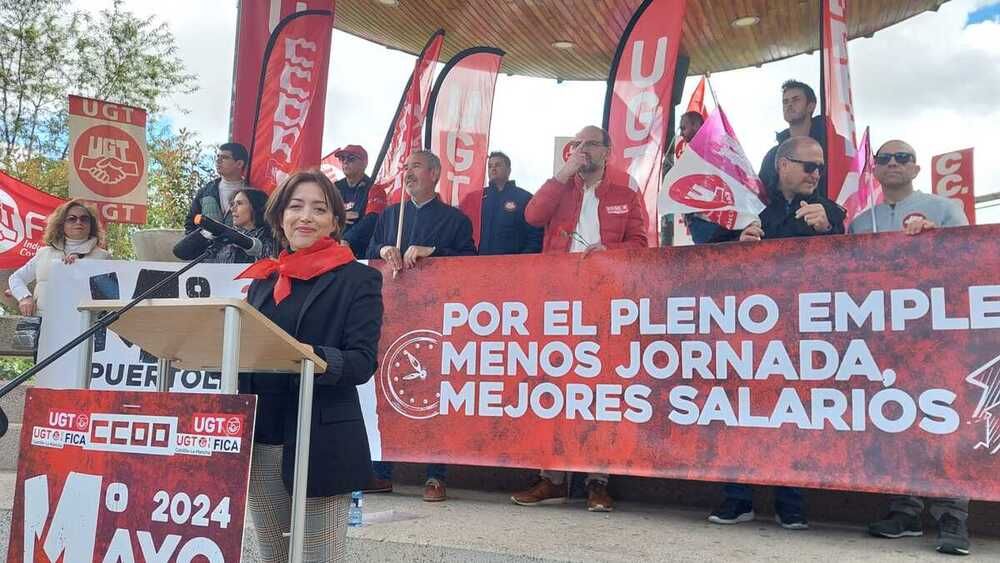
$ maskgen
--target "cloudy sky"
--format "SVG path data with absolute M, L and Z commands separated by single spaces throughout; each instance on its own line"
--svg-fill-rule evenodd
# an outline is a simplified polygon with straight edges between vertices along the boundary
M 974 146 L 976 194 L 1000 191 L 1000 61 L 1000 20 L 966 25 L 969 12 L 998 0 L 951 0 L 937 12 L 926 13 L 864 39 L 848 44 L 858 133 L 870 125 L 875 146 L 887 138 L 901 138 L 912 143 L 926 167 L 916 183 L 919 190 L 930 191 L 929 156 Z M 513 178 L 531 192 L 552 174 L 553 136 L 572 135 L 584 125 L 601 121 L 605 88 L 604 82 L 566 82 L 501 75 L 497 83 L 490 147 L 507 152 L 514 162 Z M 140 15 L 153 15 L 169 24 L 189 72 L 199 75 L 199 91 L 173 99 L 168 116 L 176 126 L 194 130 L 210 143 L 226 141 L 236 20 L 236 0 L 174 0 L 170 3 L 126 0 L 127 7 Z M 335 31 L 327 99 L 324 151 L 352 142 L 365 146 L 374 161 L 413 64 L 414 57 Z M 819 55 L 803 55 L 764 66 L 715 74 L 711 82 L 751 161 L 758 162 L 773 143 L 774 132 L 786 126 L 781 119 L 780 83 L 794 77 L 819 87 Z M 95 11 L 110 5 L 112 0 L 75 0 L 78 7 Z M 979 222 L 1000 222 L 999 206 L 978 212 Z M 697 81 L 689 78 L 685 100 Z

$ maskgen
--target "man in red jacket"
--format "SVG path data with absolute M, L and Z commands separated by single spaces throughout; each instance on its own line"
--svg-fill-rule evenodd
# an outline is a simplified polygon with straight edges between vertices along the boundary
M 647 246 L 646 229 L 648 218 L 640 193 L 629 188 L 625 174 L 612 174 L 612 169 L 606 167 L 610 149 L 610 138 L 607 132 L 597 126 L 588 126 L 581 130 L 570 144 L 572 152 L 561 170 L 540 188 L 525 209 L 525 220 L 534 227 L 545 227 L 543 252 L 583 252 L 585 256 L 595 251 L 619 248 L 643 248 Z
M 618 248 L 643 248 L 647 247 L 646 228 L 647 215 L 640 194 L 628 188 L 626 176 L 622 175 L 623 183 L 610 176 L 606 163 L 610 150 L 610 140 L 606 131 L 594 126 L 588 126 L 581 130 L 570 144 L 572 152 L 562 169 L 542 186 L 525 208 L 525 220 L 534 227 L 545 227 L 543 252 L 583 252 L 585 257 L 592 252 Z M 542 470 L 538 480 L 531 488 L 511 496 L 512 503 L 525 506 L 567 502 L 566 472 Z M 607 512 L 613 510 L 613 501 L 607 491 L 608 474 L 604 473 L 589 473 L 586 480 L 588 511 Z

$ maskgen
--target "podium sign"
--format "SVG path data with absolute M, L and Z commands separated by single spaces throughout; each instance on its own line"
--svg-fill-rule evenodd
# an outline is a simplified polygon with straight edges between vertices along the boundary
M 219 395 L 32 389 L 27 394 L 20 444 L 20 458 L 7 562 L 58 561 L 198 561 L 219 562 L 240 560 L 250 467 L 256 397 L 245 395 Z

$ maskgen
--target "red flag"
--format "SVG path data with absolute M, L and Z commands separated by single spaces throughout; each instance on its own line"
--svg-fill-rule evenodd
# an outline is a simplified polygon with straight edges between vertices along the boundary
M 496 80 L 505 52 L 499 49 L 486 47 L 475 47 L 460 52 L 448 62 L 438 77 L 430 98 L 426 144 L 441 159 L 442 169 L 437 190 L 443 202 L 456 207 L 460 205 L 472 222 L 474 238 L 478 246 L 480 236 L 482 195 L 488 156 L 490 127 Z
M 41 191 L 0 171 L 0 269 L 14 269 L 22 266 L 35 255 L 37 249 L 44 245 L 43 238 L 47 218 L 64 200 Z
M 253 141 L 254 124 L 256 120 L 260 79 L 266 47 L 273 31 L 284 18 L 297 12 L 308 10 L 333 10 L 334 0 L 239 0 L 238 16 L 230 122 L 230 139 L 249 147 Z M 315 111 L 309 114 L 303 134 L 315 139 L 317 153 L 320 153 L 321 135 L 323 130 L 327 67 L 324 62 L 317 95 L 319 106 L 314 106 Z
M 848 57 L 847 0 L 822 0 L 822 54 L 821 59 L 827 133 L 826 157 L 827 169 L 827 197 L 841 205 L 852 195 L 852 189 L 857 186 L 857 182 L 852 183 L 847 179 L 856 153 L 857 141 L 852 99 Z
M 870 144 L 869 130 L 867 127 L 864 132 L 849 174 L 846 183 L 847 188 L 841 193 L 850 193 L 851 195 L 845 197 L 843 205 L 847 212 L 844 225 L 849 225 L 856 217 L 868 209 L 883 202 L 883 195 L 881 186 L 874 177 L 872 152 Z
M 390 204 L 401 202 L 403 165 L 411 153 L 422 148 L 423 137 L 422 132 L 433 76 L 445 34 L 444 30 L 437 30 L 428 41 L 415 63 L 413 72 L 407 83 L 374 168 L 375 171 L 373 189 L 379 189 L 386 193 Z
M 319 165 L 321 159 L 322 119 L 316 127 L 309 119 L 310 115 L 323 113 L 333 18 L 333 12 L 328 10 L 309 10 L 291 14 L 279 23 L 272 34 L 265 52 L 265 64 L 261 77 L 253 142 L 250 148 L 249 183 L 269 193 L 287 176 L 298 169 Z
M 609 158 L 621 168 L 627 168 L 631 188 L 642 193 L 647 212 L 652 216 L 647 222 L 648 241 L 650 246 L 658 245 L 656 211 L 656 203 L 662 177 L 662 171 L 675 68 L 681 37 L 686 0 L 645 0 L 637 9 L 625 29 L 614 58 L 609 76 L 604 115 L 604 127 L 611 137 L 612 153 Z
M 936 155 L 931 159 L 932 179 L 932 190 L 935 194 L 955 200 L 961 205 L 970 225 L 975 225 L 975 202 L 973 168 L 973 148 Z
M 339 160 L 335 157 L 333 152 L 332 152 L 321 159 L 320 170 L 331 182 L 335 182 L 345 177 Z
M 699 113 L 703 119 L 707 119 L 707 110 L 704 101 L 706 82 L 706 78 L 702 76 L 690 99 L 685 113 L 695 111 Z M 674 153 L 675 159 L 680 157 L 684 150 L 687 144 L 684 138 L 678 135 L 675 145 Z

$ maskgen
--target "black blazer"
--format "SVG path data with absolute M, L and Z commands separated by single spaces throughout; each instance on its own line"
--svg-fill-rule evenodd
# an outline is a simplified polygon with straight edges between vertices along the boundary
M 314 392 L 309 460 L 307 496 L 317 497 L 338 495 L 364 489 L 371 476 L 371 460 L 365 427 L 356 387 L 368 381 L 376 371 L 378 343 L 381 331 L 383 308 L 381 292 L 382 277 L 379 271 L 357 262 L 351 262 L 321 275 L 313 286 L 298 316 L 294 338 L 311 346 L 329 364 L 325 372 L 316 374 Z M 255 442 L 283 444 L 282 475 L 286 486 L 291 492 L 296 438 L 298 375 L 253 373 L 240 375 L 240 393 L 257 393 L 258 403 Z M 258 310 L 272 294 L 276 276 L 254 281 L 250 286 L 247 299 Z

